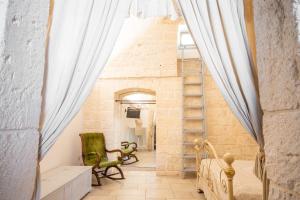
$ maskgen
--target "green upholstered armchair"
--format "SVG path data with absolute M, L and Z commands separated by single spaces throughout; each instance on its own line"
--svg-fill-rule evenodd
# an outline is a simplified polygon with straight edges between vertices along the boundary
M 103 133 L 81 133 L 80 136 L 82 144 L 82 156 L 83 162 L 85 166 L 93 166 L 92 168 L 92 172 L 95 176 L 98 182 L 97 186 L 101 186 L 100 178 L 101 178 L 105 177 L 110 179 L 117 180 L 124 179 L 124 175 L 122 171 L 118 166 L 118 165 L 122 164 L 123 160 L 122 159 L 123 155 L 122 151 L 118 149 L 112 150 L 110 151 L 106 149 L 105 140 Z M 107 156 L 107 153 L 118 153 L 121 155 L 115 160 L 109 160 Z M 119 172 L 113 173 L 109 173 L 109 169 L 112 169 L 110 168 L 114 168 Z M 115 177 L 115 175 L 118 175 L 119 173 L 120 177 Z
M 121 141 L 121 146 L 122 146 L 121 150 L 123 154 L 122 158 L 123 162 L 123 163 L 121 164 L 126 165 L 132 164 L 139 161 L 137 157 L 137 156 L 133 153 L 137 151 L 137 143 L 133 142 L 123 141 L 122 143 Z M 126 161 L 131 160 L 131 158 L 133 158 L 136 160 L 129 162 Z

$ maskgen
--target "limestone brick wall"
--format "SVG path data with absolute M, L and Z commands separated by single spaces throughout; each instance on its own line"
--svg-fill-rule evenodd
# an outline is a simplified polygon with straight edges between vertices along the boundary
M 84 127 L 84 131 L 99 131 L 104 132 L 108 147 L 112 148 L 119 147 L 120 143 L 120 136 L 117 127 L 118 103 L 115 103 L 115 97 L 120 91 L 128 89 L 140 89 L 151 90 L 155 92 L 157 104 L 156 103 L 157 147 L 156 156 L 158 173 L 165 174 L 178 174 L 181 169 L 181 132 L 182 127 L 181 123 L 182 97 L 182 78 L 177 76 L 176 39 L 177 41 L 177 22 L 160 19 L 128 19 L 124 26 L 108 64 L 106 65 L 91 94 L 83 107 Z M 127 47 L 123 48 L 125 40 Z M 135 37 L 131 38 L 133 33 Z
M 107 65 L 100 76 L 104 78 L 109 77 L 146 77 L 177 76 L 177 68 L 175 68 L 177 60 L 176 48 L 177 42 L 177 29 L 178 23 L 173 21 L 160 19 L 141 19 L 130 18 L 125 23 L 116 44 L 110 59 Z
M 84 123 L 83 127 L 84 131 L 99 131 L 104 132 L 109 149 L 119 147 L 120 137 L 117 127 L 118 122 L 116 118 L 118 110 L 118 106 L 115 102 L 115 95 L 119 92 L 126 89 L 147 89 L 155 92 L 157 103 L 156 107 L 157 125 L 157 171 L 161 174 L 176 174 L 181 170 L 182 164 L 181 158 L 182 146 L 182 79 L 179 65 L 182 65 L 177 60 L 176 43 L 177 29 L 178 23 L 159 19 L 148 19 L 144 21 L 134 19 L 126 22 L 109 62 L 105 67 L 94 88 L 83 108 L 83 113 Z M 205 72 L 205 91 L 207 98 L 207 113 L 208 139 L 212 141 L 220 155 L 229 152 L 233 153 L 237 159 L 253 159 L 257 151 L 257 146 L 241 126 L 228 107 L 209 74 Z M 126 48 L 121 49 L 121 45 L 123 40 L 130 41 Z M 199 62 L 192 62 L 190 68 L 199 68 Z M 129 35 L 138 33 L 134 39 Z
M 213 144 L 219 156 L 223 156 L 227 152 L 232 153 L 236 159 L 254 160 L 258 150 L 258 146 L 255 141 L 250 135 L 242 126 L 238 120 L 232 112 L 225 101 L 223 97 L 212 78 L 208 70 L 205 70 L 205 87 L 206 115 L 207 119 L 206 123 L 207 127 L 208 140 Z
M 174 174 L 178 174 L 181 167 L 181 112 L 182 106 L 181 95 L 182 97 L 181 89 L 182 79 L 179 77 L 169 77 L 167 78 L 147 78 L 103 79 L 98 80 L 91 95 L 88 99 L 83 109 L 84 123 L 84 131 L 100 131 L 105 133 L 108 148 L 115 148 L 120 146 L 120 136 L 117 128 L 116 112 L 118 112 L 118 103 L 115 103 L 115 94 L 122 90 L 131 88 L 136 89 L 146 89 L 155 91 L 157 104 L 156 104 L 157 146 L 156 156 L 157 166 L 157 171 L 164 174 L 169 173 Z
M 206 116 L 206 123 L 207 137 L 209 141 L 213 144 L 216 150 L 220 157 L 224 155 L 227 151 L 234 155 L 236 159 L 242 159 L 251 160 L 255 159 L 256 154 L 258 150 L 258 146 L 254 140 L 247 132 L 242 126 L 238 120 L 234 115 L 228 106 L 213 79 L 210 73 L 205 66 L 204 75 L 204 92 L 205 96 Z M 201 62 L 195 58 L 184 63 L 184 66 L 186 66 L 185 72 L 194 71 L 200 70 L 199 66 Z
M 253 0 L 254 12 L 254 18 L 256 37 L 257 60 L 259 76 L 260 99 L 264 113 L 263 120 L 263 130 L 265 142 L 266 164 L 270 186 L 269 199 L 274 199 L 278 200 L 285 199 L 300 199 L 300 78 L 299 45 L 299 22 L 300 4 L 298 0 L 267 0 L 263 1 L 259 0 Z
M 39 122 L 41 103 L 41 92 L 43 79 L 45 56 L 45 43 L 48 13 L 48 7 L 49 1 L 43 1 L 35 0 L 31 1 L 11 0 L 1 0 L 0 3 L 0 199 L 5 200 L 30 200 L 33 194 L 35 182 L 38 152 L 39 134 Z

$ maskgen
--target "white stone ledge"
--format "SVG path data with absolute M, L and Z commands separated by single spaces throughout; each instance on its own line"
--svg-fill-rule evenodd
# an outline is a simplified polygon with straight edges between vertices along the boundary
M 92 179 L 91 172 L 91 167 L 81 166 L 62 166 L 41 174 L 41 200 L 79 200 L 87 194 L 91 189 L 91 183 Z

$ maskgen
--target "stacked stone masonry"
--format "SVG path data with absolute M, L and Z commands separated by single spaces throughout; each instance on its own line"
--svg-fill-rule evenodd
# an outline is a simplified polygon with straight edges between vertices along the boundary
M 182 102 L 182 80 L 180 69 L 180 61 L 177 61 L 177 51 L 176 47 L 178 22 L 173 22 L 165 20 L 152 19 L 147 28 L 130 46 L 130 50 L 125 49 L 113 57 L 105 67 L 103 73 L 97 82 L 91 94 L 83 107 L 84 131 L 99 131 L 104 132 L 109 147 L 117 147 L 119 142 L 118 138 L 119 136 L 114 127 L 116 124 L 114 117 L 116 110 L 116 105 L 114 101 L 116 94 L 125 89 L 147 89 L 156 92 L 157 126 L 157 151 L 156 156 L 157 168 L 158 174 L 179 174 L 182 169 L 182 107 L 185 102 Z M 257 150 L 257 146 L 251 137 L 246 132 L 231 112 L 207 71 L 205 73 L 205 90 L 207 97 L 207 127 L 208 138 L 216 147 L 221 157 L 226 152 L 230 152 L 234 154 L 237 159 L 254 159 Z M 199 62 L 193 61 L 187 65 L 191 66 L 190 70 L 195 70 L 192 68 L 199 68 Z M 188 92 L 195 93 L 200 93 L 191 87 Z
M 300 2 L 297 0 L 267 0 L 263 1 L 259 0 L 253 0 L 254 12 L 254 17 L 256 37 L 257 61 L 259 76 L 260 99 L 264 113 L 263 120 L 263 130 L 265 142 L 266 161 L 266 165 L 270 182 L 270 190 L 269 195 L 270 199 L 283 200 L 293 200 L 300 199 L 300 88 L 299 31 Z
M 31 199 L 34 190 L 38 152 L 39 132 L 38 133 L 41 102 L 41 92 L 42 88 L 45 58 L 45 44 L 47 25 L 49 1 L 44 1 L 34 0 L 30 1 L 26 0 L 0 0 L 0 95 L 1 99 L 0 104 L 0 193 L 0 199 L 5 200 Z

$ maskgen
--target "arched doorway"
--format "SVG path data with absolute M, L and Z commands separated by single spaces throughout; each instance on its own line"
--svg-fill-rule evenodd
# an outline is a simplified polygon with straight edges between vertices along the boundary
M 156 158 L 156 92 L 152 90 L 148 89 L 136 88 L 128 88 L 115 93 L 115 110 L 114 119 L 115 133 L 117 140 L 118 145 L 123 141 L 135 142 L 138 146 L 138 152 L 136 153 L 140 161 L 128 167 L 143 168 L 141 169 L 150 168 L 155 169 L 156 165 L 155 156 Z

